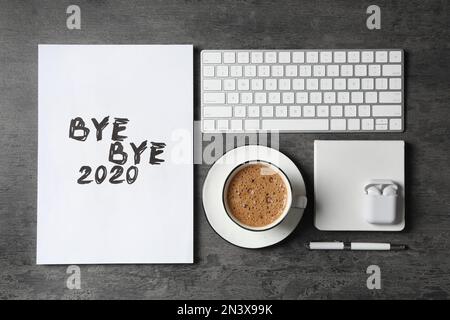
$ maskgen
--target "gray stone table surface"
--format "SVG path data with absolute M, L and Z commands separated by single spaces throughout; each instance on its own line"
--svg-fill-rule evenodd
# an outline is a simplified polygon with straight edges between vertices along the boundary
M 0 0 L 0 299 L 85 299 L 231 298 L 277 299 L 370 298 L 450 298 L 450 224 L 449 115 L 450 105 L 449 1 L 402 0 L 398 1 L 376 0 L 273 1 L 239 0 L 233 1 L 197 0 L 175 1 L 10 1 Z M 201 187 L 209 168 L 206 164 L 195 166 L 195 265 L 119 265 L 81 266 L 81 290 L 66 289 L 66 266 L 35 266 L 36 231 L 37 153 L 37 43 L 94 44 L 195 44 L 195 79 L 196 89 L 195 118 L 199 119 L 198 85 L 199 81 L 199 50 L 210 48 L 405 48 L 406 54 L 406 132 L 397 134 L 284 134 L 280 136 L 280 149 L 298 165 L 304 175 L 311 199 L 313 180 L 313 140 L 320 139 L 402 139 L 407 142 L 407 228 L 400 233 L 320 232 L 313 225 L 313 205 L 309 206 L 298 228 L 283 242 L 270 248 L 255 250 L 240 249 L 222 240 L 208 225 L 201 204 Z M 405 252 L 309 252 L 304 247 L 305 241 L 318 240 L 388 241 L 408 244 L 411 249 Z M 65 9 L 71 4 L 81 6 L 82 30 L 67 30 Z M 381 7 L 381 30 L 370 31 L 366 27 L 366 7 L 375 3 Z M 366 268 L 373 263 L 381 268 L 382 290 L 368 290 L 366 286 Z

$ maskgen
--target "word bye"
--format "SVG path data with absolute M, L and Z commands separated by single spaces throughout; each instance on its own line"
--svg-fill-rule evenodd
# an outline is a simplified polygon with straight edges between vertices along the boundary
M 114 118 L 112 125 L 111 141 L 113 141 L 110 146 L 108 156 L 108 160 L 116 165 L 111 169 L 112 177 L 109 182 L 115 184 L 121 183 L 125 181 L 129 184 L 134 183 L 137 178 L 138 170 L 136 166 L 132 166 L 127 171 L 127 179 L 118 179 L 124 170 L 121 166 L 127 163 L 130 154 L 132 153 L 133 163 L 135 165 L 140 164 L 142 155 L 148 147 L 148 141 L 146 140 L 138 144 L 130 141 L 131 151 L 126 152 L 123 143 L 128 137 L 123 134 L 129 121 L 127 118 Z M 69 138 L 82 142 L 87 140 L 91 133 L 91 129 L 87 126 L 85 121 L 80 116 L 70 120 L 69 133 Z M 154 142 L 150 141 L 148 163 L 152 165 L 159 165 L 166 160 L 159 158 L 164 151 L 166 144 L 163 142 Z M 95 118 L 90 118 L 93 125 L 92 130 L 95 130 L 95 138 L 97 142 L 103 140 L 105 128 L 109 125 L 109 115 L 100 121 Z M 76 181 L 80 184 L 88 184 L 94 180 L 87 179 L 92 170 L 90 166 L 83 165 L 80 169 L 81 177 Z M 101 166 L 96 169 L 95 182 L 99 184 L 103 183 L 107 174 L 106 166 Z

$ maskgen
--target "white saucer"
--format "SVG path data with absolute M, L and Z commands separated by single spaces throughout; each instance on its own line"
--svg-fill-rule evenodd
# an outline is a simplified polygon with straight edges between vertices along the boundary
M 299 170 L 296 166 L 290 159 L 280 152 L 274 149 L 263 146 L 252 145 L 239 147 L 228 152 L 215 162 L 209 171 L 204 183 L 202 196 L 204 209 L 208 221 L 212 228 L 223 238 L 229 242 L 237 246 L 247 248 L 260 248 L 269 246 L 278 243 L 287 237 L 296 227 L 303 215 L 305 209 L 294 208 L 292 207 L 283 221 L 276 226 L 268 230 L 262 231 L 255 231 L 247 230 L 237 225 L 228 215 L 224 208 L 222 196 L 223 187 L 228 176 L 235 167 L 244 162 L 254 160 L 263 160 L 274 164 L 280 168 L 286 175 L 291 183 L 294 196 L 302 196 L 306 197 L 306 190 L 303 178 Z

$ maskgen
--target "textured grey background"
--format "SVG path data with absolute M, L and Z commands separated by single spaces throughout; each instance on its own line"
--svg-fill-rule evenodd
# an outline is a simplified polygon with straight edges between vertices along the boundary
M 450 298 L 449 148 L 449 87 L 449 1 L 365 1 L 330 0 L 322 1 L 196 1 L 1 1 L 0 7 L 0 299 L 33 298 L 67 299 L 88 298 L 188 298 L 281 298 L 285 299 L 354 298 Z M 313 139 L 404 139 L 407 143 L 407 229 L 400 233 L 329 233 L 317 231 L 312 224 L 312 205 L 307 211 L 299 226 L 289 238 L 274 247 L 255 251 L 238 248 L 222 240 L 208 225 L 201 206 L 201 186 L 209 167 L 205 165 L 195 167 L 195 265 L 81 266 L 82 290 L 66 290 L 66 266 L 35 266 L 36 229 L 37 81 L 37 43 L 127 44 L 192 43 L 196 46 L 196 84 L 198 84 L 199 50 L 206 48 L 383 48 L 397 47 L 406 49 L 406 119 L 407 131 L 401 134 L 320 135 L 310 134 L 281 135 L 280 149 L 297 163 L 305 176 L 310 195 L 313 181 Z M 412 249 L 405 252 L 372 253 L 366 252 L 308 252 L 302 245 L 310 239 L 323 240 L 349 240 L 388 241 L 408 244 Z M 366 9 L 369 4 L 378 4 L 382 10 L 382 30 L 370 31 L 365 27 Z M 82 9 L 82 30 L 69 31 L 66 27 L 66 6 L 77 3 Z M 372 264 L 380 265 L 382 273 L 382 289 L 370 291 L 366 287 L 366 267 Z M 199 118 L 198 99 L 195 105 L 195 117 Z

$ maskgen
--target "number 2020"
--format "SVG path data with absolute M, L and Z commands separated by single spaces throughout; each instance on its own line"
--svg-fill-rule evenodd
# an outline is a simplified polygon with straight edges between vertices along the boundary
M 135 182 L 138 176 L 138 169 L 135 165 L 128 168 L 125 174 L 125 179 L 120 179 L 124 171 L 124 167 L 116 165 L 112 167 L 110 171 L 111 176 L 108 181 L 112 184 L 121 184 L 126 180 L 129 185 Z M 81 173 L 81 177 L 77 180 L 78 184 L 90 184 L 93 180 L 89 180 L 88 178 L 92 172 L 92 168 L 88 166 L 82 166 L 79 171 Z M 107 170 L 105 166 L 101 165 L 95 171 L 94 175 L 94 179 L 97 184 L 103 183 L 106 178 L 108 174 Z

